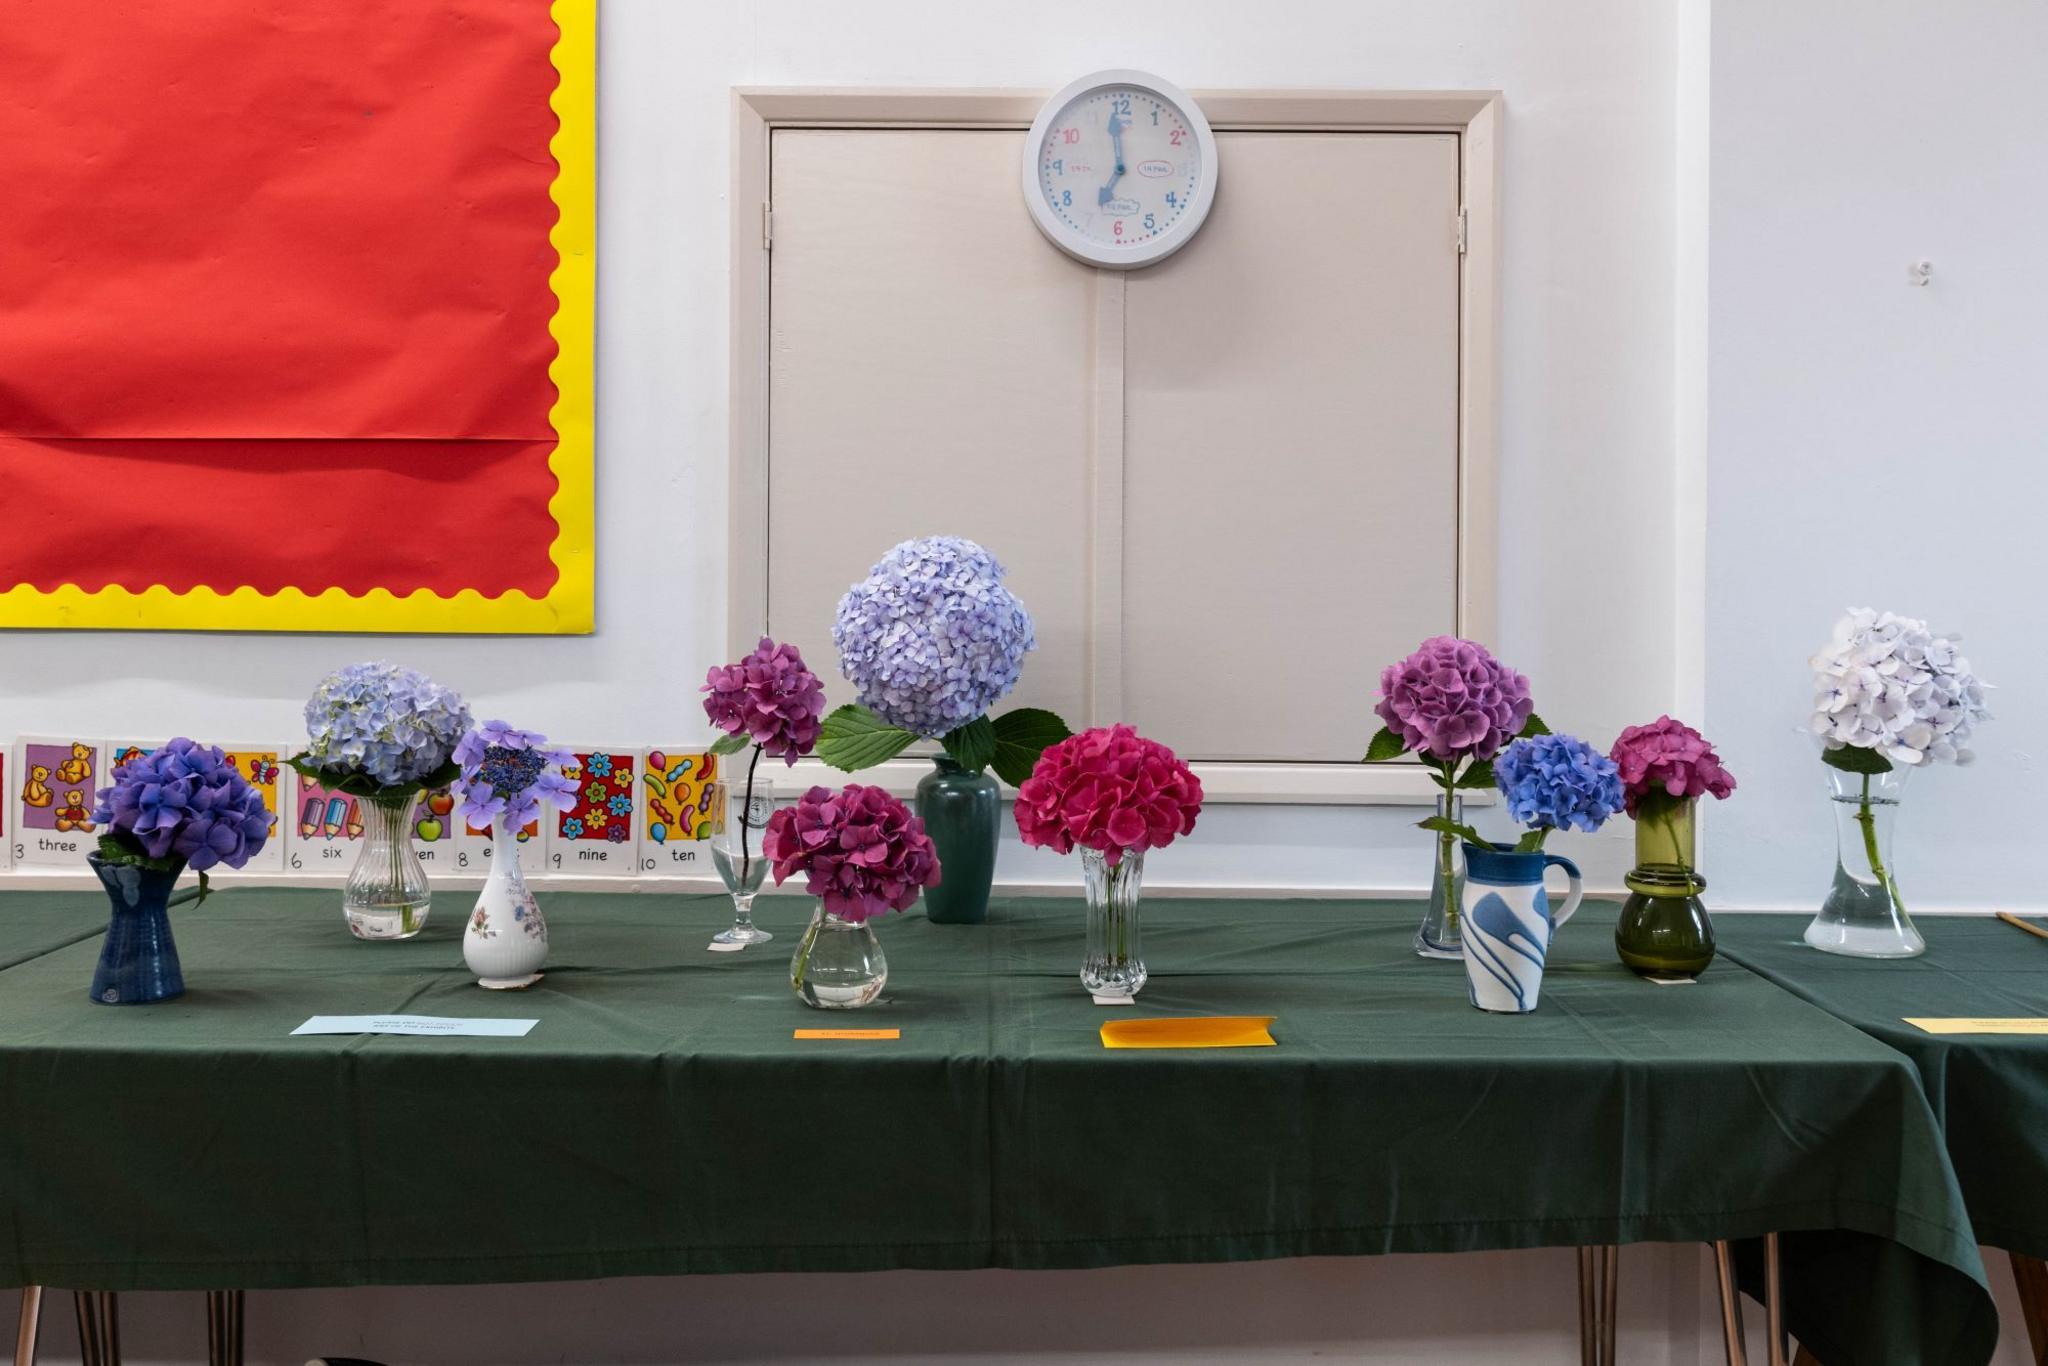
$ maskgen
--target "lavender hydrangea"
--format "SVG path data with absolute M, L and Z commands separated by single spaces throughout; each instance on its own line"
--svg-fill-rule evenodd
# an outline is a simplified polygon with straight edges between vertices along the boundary
M 347 666 L 322 679 L 304 708 L 310 744 L 294 762 L 337 780 L 362 778 L 380 788 L 423 787 L 450 762 L 453 749 L 472 723 L 469 708 L 459 695 L 412 670 L 380 661 Z
M 976 542 L 940 535 L 907 541 L 892 549 L 840 602 L 833 630 L 843 676 L 855 685 L 859 702 L 886 722 L 925 737 L 942 737 L 982 715 L 1015 686 L 1024 654 L 1036 647 L 1032 618 L 1001 582 L 1006 571 Z
M 1991 717 L 1985 703 L 1985 688 L 1958 647 L 1961 637 L 1932 633 L 1926 621 L 1853 608 L 1835 626 L 1830 642 L 1810 660 L 1815 673 L 1815 699 L 1810 725 L 1829 750 L 1852 747 L 1874 750 L 1889 762 L 1908 765 L 1938 762 L 1969 763 L 1975 757 L 1968 746 L 1976 723 Z
M 519 830 L 537 819 L 543 804 L 567 811 L 576 805 L 577 785 L 560 771 L 575 762 L 572 753 L 549 747 L 545 736 L 515 728 L 500 720 L 489 720 L 460 739 L 452 756 L 462 770 L 451 790 L 460 803 L 460 812 L 472 825 L 486 827 L 502 817 L 508 829 Z
M 110 786 L 99 790 L 93 818 L 111 844 L 131 856 L 185 865 L 200 873 L 219 864 L 238 869 L 265 846 L 273 820 L 259 792 L 229 763 L 223 750 L 180 737 L 115 769 Z
M 1440 764 L 1472 759 L 1490 760 L 1523 729 L 1533 711 L 1528 678 L 1501 663 L 1482 644 L 1454 637 L 1440 636 L 1424 641 L 1413 654 L 1383 670 L 1379 700 L 1374 710 L 1406 751 L 1421 754 Z
M 1533 829 L 1575 828 L 1591 833 L 1624 807 L 1624 794 L 1618 767 L 1612 760 L 1582 740 L 1566 734 L 1547 734 L 1513 741 L 1495 760 L 1496 782 L 1515 821 Z

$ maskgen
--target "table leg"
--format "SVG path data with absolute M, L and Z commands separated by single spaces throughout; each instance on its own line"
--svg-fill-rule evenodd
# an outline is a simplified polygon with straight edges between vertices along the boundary
M 1739 1296 L 1735 1285 L 1730 1244 L 1724 1239 L 1713 1242 L 1723 1325 L 1725 1353 L 1728 1366 L 1747 1366 L 1746 1345 Z
M 82 1366 L 120 1366 L 121 1358 L 119 1336 L 117 1295 L 113 1292 L 74 1291 L 74 1303 L 79 1325 L 79 1337 Z
M 1794 1357 L 1793 1366 L 1821 1366 L 1819 1359 L 1808 1349 L 1804 1345 L 1800 1345 Z
M 1592 1249 L 1586 1245 L 1576 1248 L 1578 1283 L 1578 1308 L 1581 1366 L 1599 1366 L 1596 1357 L 1593 1303 Z
M 1765 1235 L 1765 1279 L 1769 1366 L 1787 1366 L 1786 1339 L 1783 1321 L 1779 1235 L 1774 1232 Z
M 2037 1363 L 2048 1363 L 2048 1262 L 2012 1251 L 2009 1255 L 2030 1346 L 2030 1359 Z
M 40 1313 L 43 1290 L 41 1286 L 28 1286 L 23 1288 L 21 1296 L 15 1366 L 35 1366 Z
M 1619 1247 L 1614 1244 L 1577 1247 L 1581 1366 L 1614 1366 L 1616 1358 L 1616 1334 Z
M 243 1333 L 245 1314 L 245 1293 L 238 1290 L 207 1292 L 208 1366 L 242 1366 L 244 1356 Z

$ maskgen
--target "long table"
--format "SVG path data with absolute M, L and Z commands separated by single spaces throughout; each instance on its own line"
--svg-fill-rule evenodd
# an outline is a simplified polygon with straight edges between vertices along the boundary
M 728 912 L 722 897 L 547 894 L 554 953 L 540 985 L 519 994 L 480 991 L 460 964 L 460 893 L 444 893 L 424 935 L 404 945 L 349 940 L 333 893 L 241 889 L 175 914 L 189 994 L 156 1007 L 98 1007 L 85 994 L 98 944 L 35 926 L 104 914 L 103 898 L 0 898 L 0 935 L 55 935 L 47 950 L 0 970 L 0 1283 L 117 1290 L 507 1281 L 727 1271 L 1047 1267 L 1744 1238 L 1783 1231 L 1788 1325 L 1830 1364 L 1987 1361 L 1997 1329 L 1968 1214 L 1914 1066 L 1890 1047 L 1745 969 L 1723 962 L 1689 987 L 1640 982 L 1614 959 L 1610 908 L 1589 908 L 1560 935 L 1537 1014 L 1502 1018 L 1470 1009 L 1459 968 L 1408 951 L 1418 908 L 1404 903 L 1150 899 L 1143 914 L 1150 982 L 1134 1015 L 1273 1014 L 1277 1048 L 1203 1051 L 1105 1051 L 1096 1007 L 1076 981 L 1083 918 L 1076 900 L 999 900 L 986 927 L 932 925 L 916 912 L 879 925 L 892 973 L 883 1001 L 853 1016 L 807 1011 L 787 991 L 787 963 L 809 902 L 772 898 L 756 903 L 776 942 L 730 955 L 705 951 Z M 394 1013 L 538 1019 L 524 1039 L 290 1035 L 309 1015 Z M 899 1028 L 896 1040 L 796 1040 L 798 1027 Z

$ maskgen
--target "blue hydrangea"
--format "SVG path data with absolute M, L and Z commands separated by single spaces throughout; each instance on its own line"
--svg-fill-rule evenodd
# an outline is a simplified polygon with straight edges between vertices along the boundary
M 125 849 L 144 857 L 181 863 L 199 872 L 221 864 L 239 869 L 266 845 L 272 820 L 260 793 L 243 778 L 218 747 L 202 746 L 181 736 L 115 769 L 110 786 L 99 790 L 92 820 Z
M 859 702 L 889 723 L 928 737 L 940 737 L 979 717 L 1016 685 L 1024 654 L 1036 646 L 1031 616 L 1001 582 L 1005 570 L 984 548 L 963 538 L 940 536 L 907 541 L 893 548 L 840 602 L 833 630 L 843 676 L 855 685 Z
M 324 771 L 340 776 L 362 774 L 381 787 L 415 786 L 448 764 L 454 749 L 470 726 L 470 709 L 460 696 L 416 672 L 383 662 L 351 665 L 325 677 L 307 702 L 304 715 L 309 737 L 305 757 Z
M 1566 734 L 1547 734 L 1513 741 L 1495 760 L 1496 782 L 1515 821 L 1527 827 L 1595 831 L 1622 808 L 1624 796 L 1618 768 L 1612 760 L 1582 740 Z

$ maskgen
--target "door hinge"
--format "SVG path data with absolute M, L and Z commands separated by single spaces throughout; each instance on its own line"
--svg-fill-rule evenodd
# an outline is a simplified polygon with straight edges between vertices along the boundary
M 773 218 L 771 205 L 765 200 L 761 206 L 761 230 L 762 244 L 764 251 L 772 251 L 773 241 Z
M 1466 209 L 1461 206 L 1457 211 L 1455 223 L 1455 240 L 1456 250 L 1459 255 L 1466 254 L 1468 243 L 1468 218 Z

